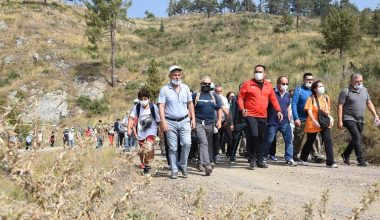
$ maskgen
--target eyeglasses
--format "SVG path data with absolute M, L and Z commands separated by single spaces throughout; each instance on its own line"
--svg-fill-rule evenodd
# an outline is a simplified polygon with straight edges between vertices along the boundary
M 309 79 L 311 78 L 307 79 L 304 80 L 308 81 L 314 81 L 314 79 Z
M 212 84 L 210 83 L 203 83 L 202 81 L 202 85 L 210 86 Z
M 264 73 L 261 71 L 254 71 L 254 73 Z
M 289 83 L 281 83 L 281 85 L 286 86 L 284 85 L 289 85 Z

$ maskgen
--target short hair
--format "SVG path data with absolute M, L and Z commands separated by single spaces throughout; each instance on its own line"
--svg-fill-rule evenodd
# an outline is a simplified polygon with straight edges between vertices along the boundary
M 289 82 L 289 78 L 286 76 L 280 76 L 279 78 L 278 76 L 277 83 L 278 84 L 282 83 L 281 82 L 281 79 L 284 78 L 286 78 Z
M 259 64 L 255 66 L 254 69 L 256 69 L 257 67 L 261 67 L 265 70 L 263 71 L 266 71 L 266 66 L 262 65 L 263 64 Z
M 140 99 L 144 97 L 147 97 L 149 100 L 150 97 L 150 93 L 147 89 L 143 88 L 138 92 L 138 99 Z
M 350 77 L 351 80 L 353 80 L 359 77 L 363 77 L 364 76 L 360 73 L 353 73 Z
M 221 84 L 217 84 L 216 86 L 215 84 L 215 89 L 218 88 L 222 88 L 222 85 Z
M 303 76 L 303 80 L 304 79 L 308 76 L 313 76 L 313 74 L 308 72 L 309 73 L 305 73 Z
M 226 96 L 228 100 L 228 98 L 232 95 L 230 94 L 236 94 L 232 91 L 231 91 L 229 92 L 228 92 Z
M 207 75 L 203 76 L 202 75 L 201 82 L 203 82 L 203 80 L 208 78 L 209 79 L 211 80 L 211 77 Z

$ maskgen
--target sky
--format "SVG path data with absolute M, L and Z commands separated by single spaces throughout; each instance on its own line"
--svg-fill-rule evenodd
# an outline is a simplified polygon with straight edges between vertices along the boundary
M 166 12 L 168 5 L 169 0 L 132 0 L 132 5 L 130 9 L 129 7 L 128 13 L 128 17 L 135 18 L 141 18 L 145 17 L 145 16 L 144 12 L 147 10 L 151 12 L 157 17 L 163 17 L 167 16 L 167 12 Z M 375 9 L 379 4 L 380 7 L 380 0 L 350 0 L 350 2 L 355 4 L 359 9 L 360 10 L 367 8 Z M 259 2 L 258 0 L 254 0 L 255 3 Z

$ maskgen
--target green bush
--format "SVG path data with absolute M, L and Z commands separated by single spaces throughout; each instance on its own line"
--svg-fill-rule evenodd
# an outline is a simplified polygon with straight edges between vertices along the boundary
M 127 90 L 135 90 L 140 88 L 140 86 L 138 82 L 132 81 L 133 82 L 128 82 L 125 88 Z
M 108 111 L 108 103 L 106 99 L 104 98 L 100 100 L 92 100 L 87 96 L 80 96 L 77 101 L 78 106 L 82 109 L 86 111 L 87 111 L 87 117 L 90 117 L 94 115 L 98 115 L 104 113 Z

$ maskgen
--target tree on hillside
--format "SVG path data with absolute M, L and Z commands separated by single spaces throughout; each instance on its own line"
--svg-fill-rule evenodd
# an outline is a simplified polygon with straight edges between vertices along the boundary
M 303 15 L 307 15 L 310 11 L 312 7 L 312 1 L 310 0 L 292 0 L 291 5 L 292 3 L 292 7 L 291 11 L 296 14 L 296 26 L 297 30 L 299 26 L 299 21 L 301 16 Z
M 313 0 L 312 3 L 312 15 L 317 16 L 321 16 L 325 15 L 331 6 L 331 0 Z
M 236 12 L 238 10 L 240 3 L 238 0 L 222 0 L 222 3 L 221 4 L 231 12 Z
M 324 39 L 324 43 L 323 47 L 326 51 L 330 52 L 338 49 L 341 59 L 343 56 L 345 51 L 349 49 L 354 44 L 352 43 L 358 42 L 361 38 L 359 27 L 359 17 L 357 13 L 353 9 L 349 7 L 338 8 L 336 7 L 332 7 L 326 16 L 322 18 L 321 27 L 321 32 Z
M 115 80 L 116 58 L 115 60 L 116 52 L 116 36 L 117 18 L 125 18 L 127 10 L 130 7 L 131 3 L 130 1 L 116 0 L 87 0 L 85 3 L 87 9 L 85 17 L 86 23 L 87 25 L 86 34 L 90 42 L 94 48 L 97 48 L 97 44 L 105 38 L 110 41 L 111 55 L 111 85 L 114 86 L 115 84 Z
M 372 16 L 371 23 L 371 31 L 370 31 L 375 37 L 379 37 L 380 35 L 380 8 L 376 8 L 374 11 L 373 18 Z
M 158 96 L 160 88 L 161 88 L 162 84 L 162 78 L 158 71 L 157 64 L 158 63 L 154 60 L 151 60 L 148 68 L 147 73 L 148 76 L 147 81 L 144 87 L 150 92 L 151 100 L 154 101 L 155 101 Z
M 247 12 L 256 12 L 257 9 L 255 3 L 251 0 L 244 0 L 241 2 L 241 6 L 242 10 L 246 11 Z
M 371 22 L 373 17 L 373 13 L 371 9 L 370 8 L 366 8 L 360 12 L 360 18 L 359 22 L 361 31 L 366 34 L 369 34 L 371 30 Z

